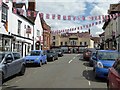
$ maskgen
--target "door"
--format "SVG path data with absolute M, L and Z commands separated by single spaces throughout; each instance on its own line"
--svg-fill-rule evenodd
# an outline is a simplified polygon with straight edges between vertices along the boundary
M 6 76 L 7 77 L 12 76 L 15 72 L 15 70 L 13 60 L 12 54 L 8 54 L 5 58 L 5 63 L 4 61 L 6 73 L 5 77 Z
M 14 60 L 13 61 L 14 66 L 15 70 L 15 74 L 19 72 L 21 70 L 21 66 L 23 61 L 21 57 L 21 54 L 19 53 L 13 53 Z
M 112 88 L 119 88 L 120 87 L 120 60 L 116 62 L 114 66 L 113 70 L 111 70 L 110 75 L 111 73 L 111 78 L 110 76 L 111 82 L 110 80 Z M 120 89 L 119 89 L 119 90 L 120 90 Z

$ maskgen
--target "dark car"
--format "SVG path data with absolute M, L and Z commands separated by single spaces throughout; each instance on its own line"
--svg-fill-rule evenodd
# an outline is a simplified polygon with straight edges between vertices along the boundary
M 109 70 L 108 76 L 107 85 L 108 89 L 110 90 L 114 89 L 112 90 L 117 89 L 115 90 L 120 90 L 120 58 L 116 60 L 114 64 Z
M 60 58 L 61 57 L 63 56 L 63 50 L 61 49 L 55 49 L 55 50 Z
M 97 50 L 94 48 L 86 48 L 83 53 L 83 59 L 86 60 L 90 60 L 90 58 L 92 54 L 93 53 Z
M 47 61 L 51 61 L 58 60 L 58 55 L 56 51 L 51 49 L 52 50 L 45 50 L 44 52 L 47 56 Z

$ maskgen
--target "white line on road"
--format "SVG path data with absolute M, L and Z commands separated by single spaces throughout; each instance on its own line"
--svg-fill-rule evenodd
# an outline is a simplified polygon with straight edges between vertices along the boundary
M 91 84 L 90 81 L 88 81 L 90 87 Z
M 75 58 L 76 57 L 72 58 L 75 59 Z
M 70 63 L 74 60 L 70 60 L 69 63 Z

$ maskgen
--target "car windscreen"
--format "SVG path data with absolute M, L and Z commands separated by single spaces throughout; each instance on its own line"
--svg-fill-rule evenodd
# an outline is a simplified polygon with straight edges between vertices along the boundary
M 98 52 L 98 56 L 97 54 L 98 59 L 103 60 L 116 60 L 119 56 L 120 55 L 116 52 Z
M 40 51 L 31 51 L 30 56 L 39 56 L 40 55 Z
M 47 53 L 53 53 L 53 50 L 47 50 Z
M 0 63 L 2 61 L 5 55 L 4 53 L 0 53 Z

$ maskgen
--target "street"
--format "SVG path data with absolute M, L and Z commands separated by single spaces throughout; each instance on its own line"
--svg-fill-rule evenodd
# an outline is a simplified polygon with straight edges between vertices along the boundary
M 92 72 L 92 67 L 90 67 L 88 62 L 82 60 L 82 55 L 74 54 L 66 54 L 62 57 L 59 57 L 59 59 L 53 62 L 48 62 L 48 64 L 46 65 L 42 65 L 42 67 L 37 67 L 33 66 L 31 67 L 27 67 L 26 70 L 25 75 L 21 76 L 16 76 L 12 77 L 5 81 L 5 83 L 3 85 L 3 89 L 8 88 L 8 90 L 10 89 L 17 88 L 91 88 L 91 89 L 92 90 L 92 88 L 103 88 L 107 88 L 106 81 L 107 80 L 100 80 L 102 79 L 96 80 L 95 81 L 93 70 Z

